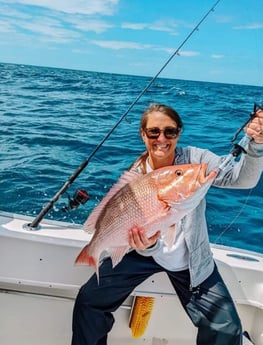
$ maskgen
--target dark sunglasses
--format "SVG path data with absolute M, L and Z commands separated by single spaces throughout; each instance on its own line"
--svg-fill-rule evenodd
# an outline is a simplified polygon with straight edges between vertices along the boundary
M 152 127 L 154 128 L 145 128 L 144 131 L 148 139 L 157 139 L 163 131 L 163 133 L 166 139 L 173 139 L 177 137 L 180 131 L 178 128 L 172 127 L 167 127 L 163 130 L 157 127 Z

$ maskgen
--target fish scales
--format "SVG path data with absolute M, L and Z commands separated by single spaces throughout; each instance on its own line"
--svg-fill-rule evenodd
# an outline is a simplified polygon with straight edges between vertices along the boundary
M 182 164 L 184 165 L 171 166 L 155 170 L 145 175 L 139 175 L 135 173 L 126 172 L 119 180 L 117 184 L 113 186 L 100 203 L 91 213 L 84 225 L 84 229 L 93 235 L 91 241 L 82 249 L 75 262 L 79 264 L 88 264 L 94 266 L 99 279 L 99 267 L 102 261 L 105 256 L 111 256 L 113 267 L 117 265 L 126 253 L 130 250 L 129 241 L 129 230 L 136 226 L 143 227 L 148 237 L 154 234 L 157 230 L 161 230 L 162 235 L 169 249 L 175 238 L 175 224 L 200 203 L 201 199 L 203 199 L 217 174 L 217 171 L 212 171 L 206 176 L 207 164 Z
M 127 184 L 123 189 L 116 193 L 109 201 L 103 209 L 100 216 L 97 221 L 95 227 L 97 231 L 94 235 L 94 242 L 97 234 L 100 240 L 103 240 L 107 237 L 108 247 L 114 246 L 116 243 L 116 237 L 118 240 L 118 245 L 127 245 L 128 235 L 127 228 L 131 228 L 136 225 L 142 226 L 148 222 L 150 218 L 157 214 L 160 209 L 160 202 L 157 197 L 157 191 L 156 186 L 152 183 L 145 183 L 144 179 L 136 183 Z M 106 229 L 103 232 L 102 229 Z

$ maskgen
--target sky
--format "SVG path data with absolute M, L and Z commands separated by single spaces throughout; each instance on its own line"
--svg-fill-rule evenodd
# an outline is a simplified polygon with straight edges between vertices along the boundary
M 0 62 L 74 69 L 81 70 L 147 76 L 153 77 L 160 71 L 171 56 L 175 55 L 159 75 L 159 77 L 192 80 L 263 86 L 263 0 L 220 0 L 216 5 L 216 0 L 45 0 L 0 0 Z M 214 8 L 196 30 L 194 29 L 208 11 Z

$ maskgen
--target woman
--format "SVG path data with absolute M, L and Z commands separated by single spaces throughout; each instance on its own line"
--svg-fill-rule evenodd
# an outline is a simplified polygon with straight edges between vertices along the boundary
M 135 287 L 153 274 L 162 271 L 166 272 L 186 312 L 198 330 L 196 344 L 201 345 L 242 345 L 242 327 L 232 299 L 215 265 L 210 248 L 205 215 L 205 199 L 196 208 L 176 225 L 176 236 L 173 247 L 168 251 L 158 232 L 148 239 L 143 229 L 136 227 L 130 229 L 129 237 L 130 245 L 134 250 L 125 255 L 121 262 L 113 269 L 109 258 L 105 260 L 100 267 L 100 283 L 98 287 L 95 273 L 91 278 L 80 290 L 76 300 L 73 316 L 73 330 L 72 345 L 107 345 L 107 335 L 113 326 L 114 320 L 112 313 L 122 304 Z M 176 111 L 165 105 L 153 104 L 145 111 L 141 119 L 140 132 L 146 147 L 146 152 L 136 160 L 130 169 L 135 170 L 143 174 L 159 168 L 175 164 L 194 163 L 208 163 L 208 172 L 218 167 L 223 159 L 209 151 L 193 147 L 177 148 L 183 124 L 180 117 Z M 252 139 L 247 148 L 247 154 L 242 156 L 240 161 L 219 174 L 213 184 L 218 187 L 239 188 L 251 188 L 256 185 L 261 175 L 263 163 L 263 111 L 260 110 L 246 128 L 246 132 Z

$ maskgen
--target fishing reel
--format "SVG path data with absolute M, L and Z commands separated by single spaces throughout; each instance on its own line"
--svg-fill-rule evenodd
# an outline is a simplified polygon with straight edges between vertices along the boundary
M 76 190 L 73 196 L 73 198 L 72 199 L 68 193 L 68 206 L 64 206 L 62 207 L 62 211 L 66 212 L 70 210 L 76 210 L 80 205 L 84 205 L 89 199 L 89 195 L 88 194 L 85 190 L 81 189 L 77 189 L 79 190 Z
M 237 138 L 239 134 L 248 124 L 256 115 L 256 112 L 259 110 L 263 110 L 263 105 L 260 105 L 256 103 L 254 103 L 254 107 L 253 112 L 250 113 L 250 117 L 237 131 L 231 140 L 231 142 L 233 146 L 231 153 L 234 156 L 232 157 L 237 157 L 242 153 L 246 153 L 246 151 L 244 148 L 244 146 L 241 146 L 238 142 L 238 144 L 233 142 L 237 139 Z

